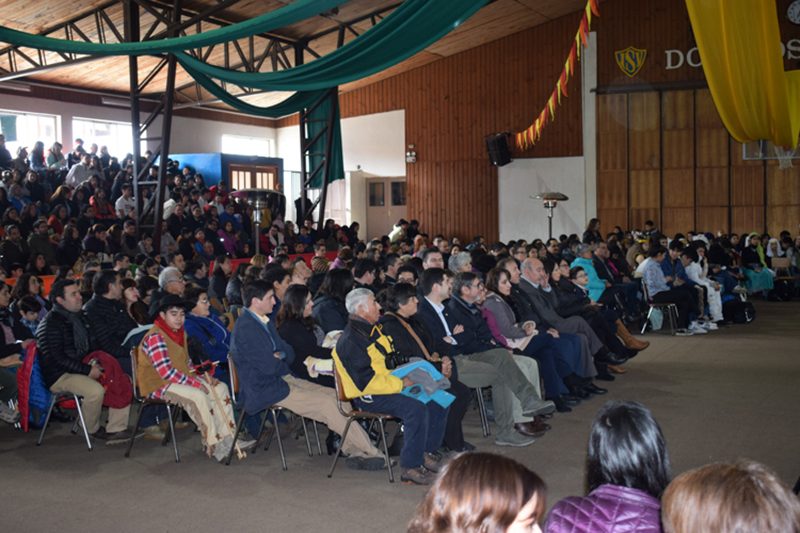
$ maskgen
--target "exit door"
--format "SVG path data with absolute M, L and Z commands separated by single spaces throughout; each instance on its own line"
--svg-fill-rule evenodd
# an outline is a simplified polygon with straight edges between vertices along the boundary
M 369 234 L 365 238 L 379 238 L 384 235 L 388 235 L 396 222 L 400 219 L 406 217 L 406 178 L 367 178 L 367 230 Z

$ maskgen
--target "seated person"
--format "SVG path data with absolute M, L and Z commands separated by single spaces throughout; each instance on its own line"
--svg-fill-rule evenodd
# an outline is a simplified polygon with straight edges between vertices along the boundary
M 276 405 L 290 410 L 298 415 L 322 422 L 332 431 L 342 435 L 348 420 L 337 410 L 335 390 L 300 379 L 291 373 L 290 367 L 295 357 L 294 350 L 278 334 L 272 322 L 268 317 L 274 305 L 274 289 L 266 280 L 252 280 L 244 285 L 243 292 L 244 311 L 235 324 L 232 337 L 231 352 L 240 380 L 240 390 L 244 408 L 247 414 L 254 415 Z M 347 462 L 350 468 L 372 470 L 386 467 L 384 457 L 370 441 L 366 433 L 360 425 L 352 424 L 346 441 L 341 444 L 343 453 L 350 455 Z
M 283 303 L 276 319 L 278 333 L 292 348 L 295 354 L 295 358 L 290 364 L 290 368 L 293 374 L 298 377 L 326 387 L 336 387 L 333 377 L 329 375 L 318 374 L 313 377 L 309 376 L 309 369 L 306 363 L 306 358 L 311 357 L 316 359 L 331 360 L 331 348 L 322 347 L 322 343 L 325 338 L 325 334 L 315 322 L 312 313 L 313 302 L 310 291 L 303 285 L 292 285 L 285 291 Z
M 230 345 L 231 335 L 227 328 L 212 310 L 209 298 L 206 289 L 196 286 L 191 286 L 185 290 L 185 299 L 189 307 L 189 311 L 186 315 L 184 327 L 189 341 L 195 346 L 199 346 L 199 359 L 211 361 L 218 364 L 214 376 L 220 381 L 227 383 L 229 379 L 227 359 L 230 351 Z
M 647 259 L 641 264 L 637 270 L 642 272 L 643 282 L 645 283 L 650 300 L 655 303 L 672 303 L 677 306 L 679 335 L 703 334 L 708 332 L 695 321 L 691 320 L 693 316 L 694 303 L 691 293 L 677 288 L 671 288 L 668 284 L 660 264 L 666 260 L 667 250 L 658 244 L 650 248 Z
M 19 325 L 14 332 L 18 334 L 22 333 L 23 336 L 18 338 L 30 339 L 34 336 L 40 322 L 40 312 L 43 307 L 39 300 L 35 297 L 31 295 L 26 295 L 19 300 L 18 305 L 18 309 L 20 314 Z
M 103 351 L 115 357 L 127 375 L 131 375 L 130 347 L 122 344 L 129 332 L 137 327 L 136 323 L 128 312 L 122 300 L 122 286 L 119 272 L 112 270 L 102 270 L 94 275 L 93 284 L 93 296 L 84 306 L 85 317 L 91 332 L 92 349 Z
M 546 533 L 613 531 L 641 531 L 660 532 L 659 498 L 669 482 L 670 464 L 664 437 L 659 426 L 648 409 L 636 402 L 610 401 L 600 410 L 592 424 L 587 455 L 587 485 L 589 492 L 586 497 L 569 497 L 557 503 L 550 512 L 545 529 Z M 700 528 L 693 531 L 722 531 L 717 529 Z
M 17 398 L 17 377 L 12 369 L 21 365 L 21 355 L 31 342 L 30 335 L 21 342 L 17 342 L 18 337 L 11 325 L 9 315 L 10 287 L 3 281 L 0 285 L 0 329 L 4 335 L 4 341 L 0 347 L 0 420 L 13 425 L 19 421 L 20 416 L 18 411 L 8 406 L 8 402 Z
M 492 392 L 497 430 L 495 443 L 499 445 L 521 447 L 533 444 L 533 438 L 521 434 L 514 429 L 514 411 L 512 397 L 516 397 L 521 403 L 523 416 L 535 416 L 552 412 L 556 406 L 551 402 L 543 402 L 539 397 L 535 388 L 516 364 L 510 351 L 496 344 L 491 337 L 481 334 L 489 331 L 476 306 L 465 307 L 464 312 L 456 316 L 444 302 L 450 298 L 452 285 L 451 273 L 440 268 L 430 268 L 424 271 L 420 279 L 420 290 L 423 297 L 419 301 L 417 317 L 431 333 L 436 344 L 436 350 L 439 354 L 452 356 L 458 367 L 461 382 L 472 388 L 492 387 Z M 461 274 L 473 276 L 476 290 L 480 280 L 471 273 Z
M 681 251 L 680 260 L 689 279 L 695 283 L 697 287 L 702 287 L 704 290 L 704 300 L 708 303 L 710 319 L 705 321 L 712 330 L 718 329 L 717 323 L 723 321 L 721 288 L 720 284 L 709 279 L 704 275 L 697 251 L 692 247 L 686 247 Z
M 545 511 L 545 484 L 539 476 L 521 464 L 509 458 L 489 453 L 462 454 L 451 462 L 421 503 L 408 527 L 408 533 L 436 533 L 446 531 L 483 532 L 493 531 L 541 533 L 538 523 Z
M 776 474 L 763 465 L 752 461 L 741 460 L 733 464 L 716 463 L 690 470 L 676 477 L 669 485 L 663 495 L 661 519 L 665 533 L 690 533 L 702 531 L 715 532 L 752 532 L 795 533 L 800 530 L 800 501 L 779 478 Z
M 200 430 L 204 448 L 207 455 L 221 461 L 227 457 L 233 441 L 234 414 L 227 386 L 210 376 L 197 375 L 189 359 L 186 334 L 184 328 L 186 303 L 178 296 L 170 294 L 162 297 L 158 305 L 158 313 L 152 328 L 147 332 L 137 350 L 137 377 L 140 394 L 156 399 L 162 399 L 180 405 L 192 419 Z M 253 445 L 254 441 L 239 443 L 240 449 L 247 449 Z
M 381 327 L 377 324 L 380 317 L 380 308 L 372 292 L 364 287 L 349 292 L 346 297 L 346 305 L 350 318 L 346 327 L 338 341 L 333 356 L 345 395 L 360 409 L 393 415 L 404 423 L 404 437 L 400 460 L 402 481 L 426 485 L 433 483 L 435 473 L 443 466 L 441 457 L 436 453 L 442 444 L 446 426 L 447 410 L 434 401 L 425 404 L 411 397 L 401 394 L 404 388 L 415 384 L 409 377 L 401 378 L 392 375 L 386 367 L 384 354 L 392 352 L 391 340 L 382 333 Z
M 431 362 L 450 382 L 450 387 L 446 390 L 456 398 L 449 408 L 443 445 L 448 449 L 457 452 L 473 450 L 474 446 L 464 441 L 462 426 L 463 418 L 472 399 L 472 391 L 458 380 L 456 365 L 450 356 L 442 356 L 435 351 L 433 338 L 423 324 L 413 316 L 417 314 L 418 302 L 415 286 L 405 283 L 398 283 L 378 296 L 385 311 L 380 321 L 384 333 L 392 339 L 394 350 L 386 363 L 387 368 L 392 369 L 409 362 L 410 357 L 423 358 Z
M 128 381 L 125 388 L 122 381 L 117 382 L 120 387 L 109 388 L 108 393 L 100 382 L 103 378 L 104 369 L 96 359 L 90 357 L 90 337 L 81 312 L 82 300 L 77 282 L 71 279 L 63 279 L 54 283 L 50 292 L 52 307 L 40 324 L 36 333 L 36 339 L 40 365 L 45 384 L 53 393 L 66 392 L 82 396 L 82 409 L 87 431 L 95 438 L 105 440 L 110 444 L 124 443 L 132 434 L 127 430 L 132 397 Z M 106 357 L 103 364 L 110 374 L 122 373 L 114 357 Z M 108 420 L 104 429 L 100 425 L 101 410 L 104 404 L 108 406 Z M 127 398 L 119 396 L 117 388 L 127 389 Z M 117 365 L 116 369 L 110 367 Z
M 343 330 L 347 324 L 348 316 L 345 304 L 345 298 L 354 285 L 354 280 L 351 272 L 346 269 L 332 269 L 327 272 L 313 302 L 313 316 L 316 322 L 326 334 L 330 331 Z

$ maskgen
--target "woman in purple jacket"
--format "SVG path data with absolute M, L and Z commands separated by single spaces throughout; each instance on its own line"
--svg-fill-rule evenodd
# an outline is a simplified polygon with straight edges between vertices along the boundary
M 606 533 L 628 531 L 660 533 L 660 497 L 669 482 L 670 465 L 664 435 L 648 409 L 638 402 L 613 401 L 605 404 L 595 418 L 589 440 L 587 464 L 587 482 L 589 493 L 586 497 L 569 497 L 558 502 L 550 512 L 545 529 L 546 533 Z

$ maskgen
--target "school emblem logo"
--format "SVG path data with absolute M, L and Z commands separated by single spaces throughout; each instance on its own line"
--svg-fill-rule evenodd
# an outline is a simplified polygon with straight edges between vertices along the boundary
M 644 64 L 648 51 L 630 46 L 625 49 L 616 51 L 614 52 L 616 62 L 621 70 L 629 77 L 633 77 L 640 71 Z

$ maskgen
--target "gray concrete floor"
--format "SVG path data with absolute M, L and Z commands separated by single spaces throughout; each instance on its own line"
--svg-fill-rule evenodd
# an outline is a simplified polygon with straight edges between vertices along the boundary
M 149 441 L 138 440 L 131 459 L 123 459 L 124 448 L 102 446 L 88 453 L 80 437 L 71 435 L 66 424 L 55 424 L 41 448 L 34 445 L 35 435 L 18 433 L 6 425 L 0 426 L 0 485 L 5 503 L 3 531 L 116 532 L 212 532 L 216 531 L 327 532 L 403 531 L 426 489 L 397 483 L 389 484 L 385 472 L 350 472 L 342 462 L 331 480 L 326 477 L 330 457 L 307 457 L 303 441 L 286 442 L 289 470 L 283 473 L 275 447 L 227 467 L 215 463 L 200 453 L 199 436 L 183 429 L 179 437 L 183 462 L 174 464 L 171 450 Z M 710 335 L 682 338 L 649 333 L 652 346 L 628 364 L 629 372 L 608 385 L 609 394 L 584 403 L 572 413 L 552 419 L 553 430 L 530 447 L 522 449 L 499 448 L 480 435 L 477 412 L 470 412 L 465 421 L 466 436 L 481 449 L 511 456 L 538 472 L 548 483 L 548 507 L 564 496 L 582 493 L 585 444 L 593 415 L 606 399 L 640 400 L 651 408 L 666 434 L 675 473 L 713 461 L 747 457 L 770 465 L 790 487 L 800 474 L 797 444 L 800 439 L 800 329 L 800 303 L 757 303 L 758 319 L 751 325 L 729 327 Z

